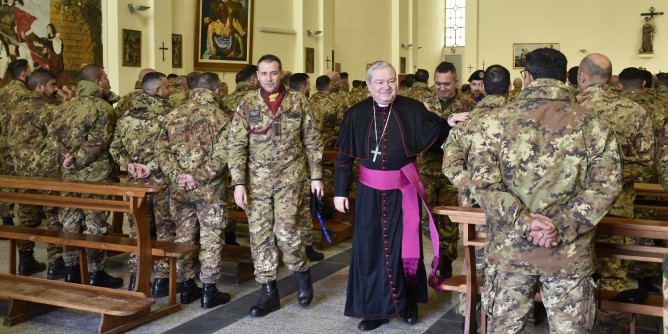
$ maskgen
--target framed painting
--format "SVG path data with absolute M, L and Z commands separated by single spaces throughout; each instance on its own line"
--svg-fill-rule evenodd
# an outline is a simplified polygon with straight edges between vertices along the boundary
M 314 59 L 315 49 L 306 47 L 305 50 L 305 73 L 314 73 Z
M 525 67 L 526 61 L 526 55 L 530 52 L 536 49 L 543 48 L 551 48 L 559 50 L 560 46 L 559 43 L 513 43 L 513 68 L 517 69 L 521 69 Z
M 182 68 L 183 65 L 182 60 L 183 62 L 182 51 L 182 35 L 180 34 L 172 34 L 172 67 L 175 68 Z
M 252 62 L 253 14 L 255 0 L 196 0 L 197 6 L 195 28 L 195 42 L 194 69 L 200 71 L 237 71 Z
M 123 55 L 122 66 L 139 67 L 141 66 L 141 31 L 122 29 Z

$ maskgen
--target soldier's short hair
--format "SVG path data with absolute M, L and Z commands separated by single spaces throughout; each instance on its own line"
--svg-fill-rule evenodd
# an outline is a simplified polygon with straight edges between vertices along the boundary
M 323 91 L 327 89 L 330 86 L 331 80 L 327 75 L 320 75 L 316 80 L 316 89 L 319 91 Z M 353 81 L 353 86 L 355 82 L 356 81 Z M 360 80 L 355 80 L 358 81 Z
M 417 82 L 428 83 L 429 77 L 429 73 L 427 70 L 423 69 L 418 69 L 415 74 L 415 81 Z
M 198 78 L 202 73 L 203 72 L 197 72 L 193 71 L 195 72 L 190 72 L 186 77 L 186 82 L 189 89 L 197 87 L 196 86 L 196 85 Z
M 174 81 L 175 85 L 179 86 L 183 86 L 185 83 L 187 86 L 187 77 L 183 75 L 179 75 Z
M 643 87 L 642 80 L 643 82 L 643 76 L 641 70 L 637 68 L 633 67 L 629 67 L 622 70 L 619 75 L 619 82 L 627 89 L 639 89 Z
M 178 75 L 174 73 L 169 73 L 171 74 L 167 75 L 167 79 L 170 80 L 175 80 L 178 76 Z
M 11 61 L 8 66 L 8 71 L 12 77 L 14 79 L 18 79 L 22 72 L 29 68 L 28 60 L 24 59 L 17 59 L 12 61 Z
M 647 70 L 641 69 L 641 70 L 642 75 L 645 82 L 644 88 L 652 88 L 653 80 L 653 76 L 651 72 Z
M 51 80 L 56 80 L 56 75 L 52 72 L 42 68 L 39 68 L 32 72 L 28 79 L 27 83 L 27 87 L 30 91 L 34 91 L 40 83 L 44 86 Z
M 457 73 L 456 69 L 453 63 L 447 62 L 445 61 L 436 66 L 435 73 L 446 73 L 450 72 L 454 74 L 458 74 Z
M 235 78 L 235 82 L 238 83 L 245 81 L 250 81 L 252 77 L 257 75 L 258 66 L 254 65 L 250 64 L 250 65 L 245 66 L 242 70 L 238 72 Z
M 294 90 L 298 91 L 300 90 L 306 85 L 309 78 L 308 74 L 304 73 L 294 73 L 290 78 L 289 83 L 289 87 Z
M 358 88 L 362 85 L 362 81 L 360 80 L 353 80 L 352 83 L 352 87 L 354 88 Z M 317 81 L 316 83 L 316 88 L 317 86 Z
M 416 80 L 415 81 L 415 77 L 413 74 L 409 74 L 405 76 L 405 77 L 400 83 L 400 87 L 403 87 L 408 88 L 412 87 Z
M 656 76 L 658 80 L 658 84 L 661 86 L 668 86 L 668 73 L 657 73 Z
M 579 67 L 579 71 L 585 73 L 594 79 L 598 79 L 604 82 L 608 82 L 612 75 L 612 66 L 601 67 L 597 62 L 593 61 L 591 57 L 585 57 L 581 62 Z
M 346 72 L 340 72 L 340 79 L 342 79 L 347 80 L 349 76 L 350 75 Z
M 579 66 L 573 66 L 575 67 L 571 67 L 568 71 L 568 80 L 570 85 L 578 85 L 577 79 L 579 70 Z
M 281 61 L 277 56 L 270 54 L 266 54 L 262 56 L 261 56 L 258 61 L 257 63 L 258 65 L 263 62 L 277 62 L 279 66 L 279 71 L 282 70 L 282 65 Z
M 155 90 L 157 87 L 161 85 L 161 79 L 167 76 L 163 73 L 159 72 L 151 72 L 146 74 L 142 80 L 142 89 L 147 92 L 151 90 Z
M 210 72 L 205 72 L 198 76 L 194 89 L 195 88 L 203 88 L 211 90 L 213 92 L 219 87 L 220 81 L 218 74 Z
M 470 84 L 466 83 L 468 84 L 463 84 L 461 87 L 461 92 L 464 93 L 469 93 L 471 89 L 470 88 Z
M 389 63 L 385 61 L 376 61 L 367 69 L 366 78 L 367 81 L 371 81 L 372 73 L 377 70 L 384 68 L 390 68 L 394 71 L 396 76 L 396 71 L 393 66 Z
M 510 83 L 510 74 L 508 69 L 503 66 L 499 65 L 493 65 L 488 67 L 485 71 L 485 75 L 483 80 L 484 84 L 485 92 L 490 95 L 502 95 L 507 94 L 509 89 Z
M 534 79 L 545 78 L 555 79 L 564 82 L 566 81 L 567 65 L 567 60 L 564 54 L 558 50 L 551 48 L 540 48 L 534 50 L 527 54 L 525 69 L 527 71 L 532 75 Z
M 95 64 L 86 64 L 81 70 L 80 79 L 83 80 L 87 81 L 94 82 L 100 79 L 101 79 L 104 74 L 104 69 L 102 66 Z

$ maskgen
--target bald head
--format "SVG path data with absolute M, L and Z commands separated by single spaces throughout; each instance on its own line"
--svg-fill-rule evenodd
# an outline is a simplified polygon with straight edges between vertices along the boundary
M 326 74 L 330 79 L 331 82 L 334 83 L 339 81 L 340 79 L 340 75 L 338 72 L 332 71 Z
M 520 78 L 515 78 L 513 81 L 513 87 L 516 89 L 521 89 L 523 85 L 523 80 Z
M 138 76 L 138 80 L 141 81 L 143 80 L 145 75 L 149 73 L 155 72 L 157 71 L 151 68 L 145 68 L 140 71 Z
M 594 84 L 605 84 L 609 81 L 612 74 L 612 68 L 611 61 L 605 55 L 597 53 L 593 53 L 586 56 L 581 62 L 579 66 L 578 79 L 578 86 L 582 89 L 586 88 Z

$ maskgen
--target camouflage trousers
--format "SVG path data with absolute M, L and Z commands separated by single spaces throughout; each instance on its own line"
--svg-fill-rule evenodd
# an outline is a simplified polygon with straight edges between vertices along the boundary
M 79 209 L 63 208 L 60 212 L 60 220 L 63 227 L 63 231 L 68 232 L 79 233 L 92 234 L 98 235 L 105 234 L 109 231 L 110 227 L 108 222 L 109 212 L 104 211 L 84 210 Z M 105 250 L 91 249 L 86 249 L 88 266 L 89 272 L 94 272 L 104 270 L 107 254 Z M 63 252 L 63 257 L 66 266 L 75 266 L 78 262 L 78 251 L 71 251 Z M 108 196 L 85 194 L 79 194 L 80 197 L 87 198 L 108 199 Z
M 601 289 L 609 291 L 623 291 L 628 289 L 628 282 L 627 278 L 628 270 L 628 261 L 618 259 L 604 258 L 595 258 L 595 272 L 601 275 L 601 280 L 600 285 Z M 614 244 L 627 244 L 631 243 L 632 239 L 621 236 L 597 235 L 596 237 L 596 241 Z
M 174 219 L 176 230 L 175 242 L 193 245 L 199 240 L 200 250 L 198 254 L 201 265 L 199 277 L 202 283 L 209 284 L 216 283 L 220 277 L 222 259 L 221 255 L 223 244 L 222 234 L 225 227 L 226 205 L 222 203 L 211 204 L 199 202 L 182 202 L 172 198 L 171 203 L 174 210 Z M 192 253 L 177 259 L 177 282 L 182 282 L 195 277 L 195 254 Z
M 300 220 L 300 212 L 304 198 L 303 194 L 304 182 L 298 182 L 275 191 L 268 197 L 256 197 L 253 193 L 249 194 L 249 200 L 246 212 L 248 217 L 251 251 L 255 269 L 255 277 L 257 282 L 264 284 L 277 279 L 278 269 L 278 247 L 280 247 L 283 257 L 283 261 L 289 270 L 302 272 L 308 269 L 309 263 L 305 254 L 305 248 L 301 232 L 302 224 Z
M 227 187 L 225 191 L 226 201 L 227 208 L 232 208 L 236 207 L 236 203 L 234 197 L 234 187 Z M 236 220 L 232 219 L 228 219 L 227 215 L 225 216 L 226 222 L 225 227 L 223 231 L 225 235 L 226 234 L 232 233 L 236 232 L 237 224 Z M 224 174 L 226 173 L 223 177 L 228 180 L 230 179 L 229 170 L 226 166 Z
M 3 143 L 4 139 L 0 137 L 0 174 L 7 175 L 16 175 L 14 168 L 13 160 L 9 154 L 7 154 L 9 148 Z M 0 217 L 3 218 L 14 217 L 14 203 L 6 203 L 2 202 L 4 203 L 0 203 Z M 1 189 L 4 191 L 8 191 L 8 189 Z
M 652 277 L 659 276 L 661 271 L 661 267 L 659 263 L 655 263 L 640 261 L 631 261 L 629 265 L 636 272 L 638 277 Z M 657 220 L 657 216 L 658 214 L 656 210 L 646 210 L 634 209 L 634 218 L 642 219 Z M 653 239 L 639 238 L 635 238 L 634 243 L 638 245 L 652 246 L 656 245 Z M 652 179 L 650 175 L 649 179 L 642 181 L 647 183 L 652 182 L 656 183 L 656 176 Z M 644 197 L 649 200 L 660 200 L 660 198 L 652 197 Z
M 445 205 L 458 206 L 458 201 L 457 190 L 444 175 L 436 176 L 420 174 L 420 178 L 424 186 L 429 203 L 430 210 L 439 205 Z M 443 215 L 433 215 L 434 221 L 439 237 L 439 242 L 440 256 L 454 260 L 458 257 L 457 250 L 459 235 L 459 230 L 457 224 L 452 223 L 448 217 Z M 422 208 L 422 232 L 428 235 L 429 231 L 427 212 Z
M 302 223 L 300 229 L 303 240 L 305 246 L 313 246 L 313 238 L 312 234 L 313 224 L 313 220 L 311 216 L 310 207 L 310 194 L 311 186 L 310 182 L 304 182 L 304 196 L 300 210 L 299 209 L 298 220 Z
M 59 213 L 60 209 L 56 207 L 50 207 L 19 204 L 17 212 L 20 221 L 18 225 L 22 226 L 36 228 L 40 226 L 44 216 L 47 221 L 47 228 L 54 230 L 62 230 L 62 225 L 59 219 Z M 62 257 L 63 249 L 62 245 L 56 244 L 47 244 L 47 250 L 48 262 L 53 263 Z M 33 241 L 21 240 L 17 240 L 17 247 L 19 251 L 33 251 L 35 243 Z
M 145 219 L 149 226 L 154 225 L 156 226 L 158 241 L 174 241 L 175 237 L 175 225 L 169 207 L 169 192 L 167 187 L 165 190 L 157 194 L 147 196 L 146 215 Z M 167 258 L 163 258 L 158 260 L 154 261 L 153 270 L 153 274 L 155 278 L 169 278 L 169 263 Z M 130 273 L 136 273 L 137 261 L 137 255 L 131 252 L 128 262 L 128 268 Z M 128 223 L 130 227 L 130 238 L 136 238 L 136 231 L 134 218 L 128 214 Z M 133 183 L 130 178 L 127 183 Z
M 551 333 L 557 334 L 574 333 L 586 333 L 591 330 L 594 324 L 596 313 L 596 305 L 594 295 L 595 285 L 591 277 L 575 277 L 565 278 L 530 276 L 513 273 L 496 272 L 493 268 L 488 268 L 482 295 L 481 297 L 482 309 L 488 316 L 488 333 L 519 333 L 523 331 L 539 281 L 541 285 L 541 296 L 546 309 Z

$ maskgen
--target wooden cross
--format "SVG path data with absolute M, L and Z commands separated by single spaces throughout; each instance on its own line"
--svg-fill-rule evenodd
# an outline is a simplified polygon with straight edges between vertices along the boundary
M 661 12 L 655 12 L 655 8 L 653 7 L 651 7 L 649 12 L 647 13 L 642 13 L 639 15 L 644 16 L 649 16 L 651 20 L 652 19 L 656 16 L 662 15 L 665 13 Z
M 468 67 L 470 74 L 471 72 L 473 67 L 470 65 Z
M 165 61 L 166 60 L 165 55 L 165 51 L 169 50 L 169 49 L 165 47 L 164 42 L 162 42 L 162 47 L 158 48 L 161 50 L 162 50 L 163 61 Z
M 325 62 L 326 60 L 327 65 L 327 69 L 329 69 L 329 63 L 330 61 L 329 56 L 327 56 Z

